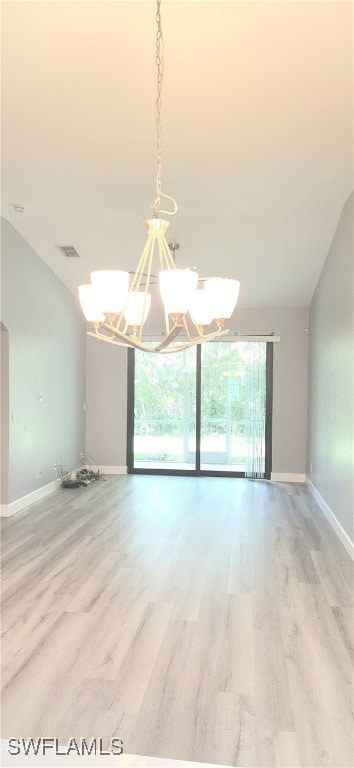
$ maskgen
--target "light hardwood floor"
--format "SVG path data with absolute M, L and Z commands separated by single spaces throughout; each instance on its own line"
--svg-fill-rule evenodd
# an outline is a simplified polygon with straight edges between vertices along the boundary
M 86 489 L 61 490 L 2 523 L 3 573 L 2 595 L 3 737 L 57 736 L 63 744 L 71 737 L 122 737 L 125 752 L 240 766 L 350 768 L 353 764 L 351 682 L 352 660 L 352 563 L 305 486 L 223 478 L 197 478 L 129 476 L 111 478 Z

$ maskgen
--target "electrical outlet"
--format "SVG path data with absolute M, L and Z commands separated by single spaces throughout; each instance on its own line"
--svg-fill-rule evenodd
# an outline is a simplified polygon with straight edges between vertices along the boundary
M 57 465 L 56 461 L 53 465 L 53 469 L 54 471 L 57 470 Z
M 80 454 L 80 459 L 84 459 L 86 455 L 85 454 L 85 453 L 81 451 Z
M 35 477 L 37 480 L 41 478 L 42 476 L 42 471 L 39 467 L 39 469 L 37 469 L 35 473 Z

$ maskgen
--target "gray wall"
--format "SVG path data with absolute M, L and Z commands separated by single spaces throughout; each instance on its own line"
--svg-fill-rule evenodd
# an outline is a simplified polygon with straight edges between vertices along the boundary
M 0 463 L 1 469 L 0 478 L 1 482 L 0 489 L 0 505 L 8 505 L 8 484 L 9 462 L 9 349 L 8 332 L 3 323 L 0 323 L 1 329 L 0 341 L 1 345 L 1 392 L 0 405 L 1 409 L 0 413 L 1 425 L 0 456 Z
M 126 466 L 127 368 L 127 352 L 125 348 L 102 342 L 87 335 L 86 370 L 86 451 L 93 463 L 102 466 Z
M 233 330 L 240 334 L 261 334 L 273 332 L 281 337 L 281 341 L 274 344 L 273 395 L 273 461 L 272 472 L 306 474 L 307 438 L 307 382 L 308 360 L 308 337 L 306 333 L 309 322 L 308 307 L 257 309 L 236 309 Z
M 310 306 L 309 400 L 308 473 L 313 483 L 349 537 L 353 540 L 353 386 L 353 224 L 353 194 L 346 203 Z
M 54 462 L 60 460 L 64 468 L 69 469 L 80 466 L 80 452 L 85 450 L 85 324 L 77 301 L 54 274 L 6 220 L 2 220 L 2 320 L 9 333 L 9 403 L 10 419 L 9 442 L 9 503 L 56 479 L 57 473 L 53 469 Z M 37 393 L 43 393 L 44 398 L 41 403 L 36 400 Z M 36 480 L 35 473 L 39 468 L 43 475 Z
M 231 330 L 244 334 L 268 334 L 272 332 L 281 336 L 281 342 L 274 344 L 274 392 L 273 415 L 273 472 L 306 474 L 307 391 L 308 339 L 305 330 L 308 326 L 308 308 L 247 309 L 236 310 Z M 126 465 L 126 350 L 88 337 L 87 344 L 87 452 L 98 465 Z

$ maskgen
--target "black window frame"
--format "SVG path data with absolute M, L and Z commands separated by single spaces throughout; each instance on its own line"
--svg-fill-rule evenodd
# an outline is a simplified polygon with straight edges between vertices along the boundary
M 134 348 L 128 348 L 127 373 L 127 469 L 128 474 L 160 475 L 196 477 L 206 476 L 217 477 L 245 478 L 245 472 L 218 470 L 208 470 L 200 468 L 201 420 L 201 345 L 199 344 L 196 351 L 196 447 L 195 468 L 188 470 L 184 469 L 142 468 L 134 467 L 134 414 L 135 370 L 135 352 Z M 272 462 L 272 433 L 273 411 L 273 342 L 266 342 L 266 407 L 265 430 L 265 468 L 264 479 L 271 480 Z

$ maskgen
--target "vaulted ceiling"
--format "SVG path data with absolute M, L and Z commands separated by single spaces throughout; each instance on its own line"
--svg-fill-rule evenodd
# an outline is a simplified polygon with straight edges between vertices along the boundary
M 234 276 L 241 281 L 240 306 L 300 306 L 309 304 L 344 203 L 352 187 L 352 2 L 222 2 L 162 0 L 162 15 L 165 43 L 165 67 L 163 105 L 164 189 L 178 200 L 179 211 L 170 221 L 169 240 L 179 241 L 178 265 L 198 265 L 201 274 Z M 155 3 L 148 0 L 140 2 L 3 2 L 2 165 L 2 213 L 73 292 L 95 268 L 134 269 L 145 240 L 143 220 L 152 214 L 149 207 L 155 196 Z M 65 259 L 56 246 L 74 245 L 81 259 Z M 20 204 L 25 210 L 18 214 L 12 204 Z

